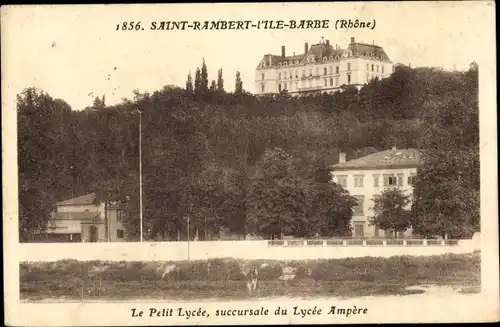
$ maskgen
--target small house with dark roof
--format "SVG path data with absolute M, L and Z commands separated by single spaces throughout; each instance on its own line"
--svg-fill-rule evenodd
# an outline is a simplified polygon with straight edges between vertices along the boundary
M 319 92 L 331 93 L 340 90 L 342 86 L 351 85 L 359 89 L 374 78 L 384 79 L 392 74 L 394 66 L 384 49 L 379 45 L 357 42 L 353 36 L 349 45 L 345 48 L 331 44 L 329 40 L 310 45 L 306 42 L 302 54 L 287 55 L 285 46 L 281 46 L 281 55 L 265 54 L 257 65 L 255 83 L 256 94 L 271 94 L 286 91 L 291 94 L 305 94 Z
M 332 182 L 337 183 L 348 191 L 350 195 L 356 198 L 358 203 L 354 210 L 352 223 L 353 233 L 353 237 L 392 237 L 394 232 L 379 230 L 370 224 L 369 217 L 373 216 L 373 210 L 374 200 L 384 189 L 395 187 L 399 188 L 404 192 L 409 195 L 413 193 L 413 183 L 418 169 L 422 163 L 421 153 L 416 149 L 400 149 L 395 148 L 388 150 L 374 153 L 352 160 L 346 160 L 346 153 L 339 153 L 339 163 L 331 166 L 330 167 Z M 411 235 L 411 230 L 407 230 L 401 237 Z
M 90 193 L 81 196 L 57 202 L 48 222 L 47 231 L 47 236 L 49 240 L 63 242 L 96 242 L 123 241 L 126 237 L 122 221 L 127 211 L 125 206 L 117 202 L 103 201 L 99 201 L 95 193 Z

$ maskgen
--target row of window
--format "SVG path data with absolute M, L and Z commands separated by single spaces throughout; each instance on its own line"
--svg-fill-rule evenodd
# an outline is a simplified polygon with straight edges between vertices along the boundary
M 295 84 L 292 80 L 290 83 L 278 83 L 278 91 L 280 92 L 283 90 L 295 91 L 299 90 L 299 81 L 295 81 Z M 340 76 L 335 76 L 335 78 L 333 77 L 328 78 L 324 78 L 322 87 L 338 87 L 340 84 Z M 314 80 L 301 80 L 301 88 L 312 87 L 316 86 L 320 87 L 322 85 L 314 85 Z M 351 84 L 351 74 L 346 74 L 347 84 Z M 264 92 L 265 86 L 262 82 L 262 92 Z
M 377 73 L 379 72 L 379 65 L 377 65 L 371 64 L 371 72 L 375 72 L 375 68 Z M 384 71 L 384 65 L 380 65 L 381 72 L 383 75 Z M 367 63 L 366 66 L 366 70 L 369 71 L 370 71 L 370 64 Z
M 294 70 L 288 71 L 278 72 L 278 80 L 284 80 L 288 79 L 299 78 L 299 73 L 301 77 L 313 76 L 312 67 L 308 69 L 304 69 L 301 71 L 297 70 L 293 71 Z M 371 72 L 379 73 L 381 69 L 381 74 L 384 74 L 384 65 L 377 65 L 371 64 Z M 333 74 L 333 65 L 328 67 L 323 67 L 323 75 Z M 340 66 L 335 66 L 335 74 L 339 74 L 340 70 Z M 351 64 L 347 62 L 347 71 L 351 71 Z M 320 69 L 318 66 L 316 69 L 316 76 L 320 75 Z M 366 70 L 370 72 L 370 64 L 366 64 Z M 264 80 L 265 78 L 265 74 L 261 72 L 261 79 Z M 368 73 L 366 80 L 368 83 Z
M 403 180 L 404 174 L 383 174 L 382 176 L 379 174 L 373 174 L 373 187 L 380 187 L 380 182 L 382 181 L 384 186 L 403 186 Z M 364 175 L 354 175 L 354 187 L 363 187 L 364 179 Z M 337 183 L 343 187 L 347 187 L 347 175 L 337 175 Z M 407 179 L 407 185 L 413 185 L 415 178 L 415 174 L 410 174 Z M 382 177 L 382 180 L 379 178 Z
M 312 68 L 308 68 L 310 69 L 305 69 L 301 71 L 297 70 L 293 71 L 288 71 L 278 72 L 278 80 L 284 80 L 288 79 L 299 78 L 299 73 L 301 77 L 312 76 L 313 76 L 313 72 Z M 330 68 L 324 67 L 323 70 L 323 75 L 333 74 L 333 66 L 328 67 Z M 340 66 L 336 66 L 335 69 L 335 74 L 339 74 L 340 70 Z M 316 69 L 316 76 L 320 75 L 320 69 L 318 66 Z M 348 63 L 347 70 L 350 71 L 351 69 L 351 65 L 352 64 Z M 261 77 L 263 81 L 265 77 L 264 73 L 261 73 Z
M 353 209 L 353 215 L 356 216 L 363 216 L 365 215 L 364 208 L 365 196 L 363 195 L 353 195 L 353 196 L 356 200 L 356 204 L 354 208 Z M 380 195 L 373 195 L 373 201 L 374 201 L 380 197 Z

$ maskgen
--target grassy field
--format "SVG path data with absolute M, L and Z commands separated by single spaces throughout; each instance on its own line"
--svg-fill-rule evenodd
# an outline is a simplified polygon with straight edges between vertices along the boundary
M 25 262 L 20 264 L 20 292 L 22 300 L 43 300 L 47 299 L 82 300 L 172 299 L 181 300 L 215 298 L 228 300 L 248 297 L 244 276 L 239 268 L 241 264 L 259 266 L 259 282 L 254 297 L 274 296 L 305 297 L 329 296 L 352 297 L 372 295 L 403 295 L 421 292 L 417 290 L 406 290 L 407 286 L 422 285 L 447 285 L 459 287 L 466 293 L 478 292 L 480 284 L 480 253 L 471 254 L 451 254 L 440 256 L 420 257 L 398 256 L 387 258 L 368 257 L 324 260 L 292 261 L 276 261 L 264 260 L 248 261 L 229 259 L 218 259 L 202 261 L 166 262 L 118 262 L 66 260 L 55 262 Z M 281 280 L 283 273 L 294 269 L 294 280 Z

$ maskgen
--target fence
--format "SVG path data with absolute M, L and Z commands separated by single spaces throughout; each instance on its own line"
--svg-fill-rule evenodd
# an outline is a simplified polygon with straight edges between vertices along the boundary
M 268 246 L 276 247 L 277 246 L 287 247 L 310 246 L 458 246 L 460 241 L 459 240 L 418 239 L 335 239 L 333 240 L 274 240 L 268 241 Z
M 279 240 L 267 241 L 263 240 L 182 242 L 102 243 L 21 243 L 18 248 L 20 261 L 54 261 L 66 259 L 88 260 L 125 261 L 169 261 L 198 260 L 218 258 L 233 258 L 251 260 L 259 259 L 292 260 L 321 259 L 356 257 L 389 257 L 399 255 L 426 256 L 450 253 L 471 253 L 480 248 L 479 243 L 472 240 L 396 240 L 331 239 L 327 240 Z

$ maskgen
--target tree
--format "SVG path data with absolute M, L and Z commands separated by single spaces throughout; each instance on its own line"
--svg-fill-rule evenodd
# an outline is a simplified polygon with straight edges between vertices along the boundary
M 210 88 L 210 91 L 216 91 L 217 88 L 215 80 L 212 80 Z
M 415 182 L 415 200 L 412 207 L 412 223 L 414 231 L 419 234 L 430 237 L 436 236 L 457 238 L 466 237 L 471 237 L 474 232 L 479 230 L 480 205 L 479 178 L 479 155 L 477 150 L 461 151 L 450 149 L 446 150 L 426 150 L 424 164 L 417 174 Z
M 186 91 L 189 93 L 193 93 L 194 91 L 192 77 L 190 72 L 187 77 L 186 86 Z
M 391 188 L 383 191 L 380 196 L 374 199 L 374 216 L 369 218 L 371 224 L 383 230 L 389 230 L 394 232 L 394 237 L 397 238 L 397 233 L 406 231 L 411 225 L 410 212 L 407 208 L 411 201 L 409 196 L 404 194 L 399 188 Z
M 291 235 L 299 237 L 309 237 L 316 234 L 332 236 L 337 235 L 350 235 L 350 222 L 352 218 L 352 209 L 355 204 L 355 199 L 339 186 L 326 182 L 318 182 L 314 180 L 300 177 L 294 170 L 293 164 L 294 158 L 278 147 L 272 150 L 267 149 L 257 164 L 256 174 L 250 180 L 246 195 L 247 219 L 247 231 L 268 238 L 280 238 L 282 234 Z
M 203 94 L 205 94 L 208 90 L 208 76 L 207 67 L 204 59 L 203 59 L 201 71 L 201 89 Z
M 224 92 L 224 87 L 223 72 L 221 67 L 218 71 L 217 88 L 218 91 L 223 92 Z
M 19 182 L 19 233 L 22 241 L 34 238 L 37 233 L 44 233 L 47 228 L 47 224 L 54 202 L 70 189 L 72 180 L 70 176 L 72 155 L 72 142 L 74 142 L 69 133 L 72 129 L 71 108 L 67 103 L 61 100 L 55 100 L 44 92 L 34 88 L 28 88 L 17 96 L 17 131 Z
M 236 73 L 235 89 L 235 93 L 238 94 L 242 94 L 243 92 L 243 83 L 241 79 L 240 73 L 238 70 Z
M 195 94 L 202 94 L 202 84 L 201 73 L 199 68 L 197 68 L 195 73 L 195 77 L 194 90 Z

